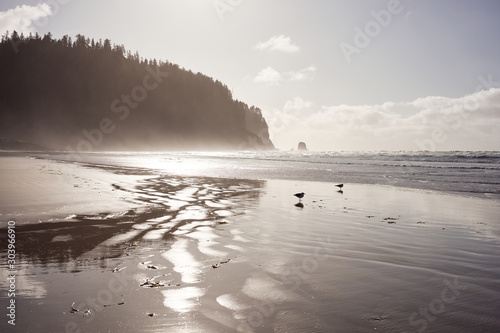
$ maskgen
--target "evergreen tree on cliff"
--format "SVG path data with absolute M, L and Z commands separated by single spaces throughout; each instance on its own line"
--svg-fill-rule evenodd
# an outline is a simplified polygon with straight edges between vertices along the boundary
M 130 150 L 197 149 L 274 149 L 269 137 L 267 125 L 259 109 L 233 99 L 229 88 L 220 82 L 204 75 L 179 68 L 176 64 L 154 59 L 143 59 L 137 52 L 133 54 L 122 45 L 112 45 L 110 40 L 92 40 L 82 35 L 77 35 L 74 41 L 67 35 L 56 41 L 50 33 L 42 37 L 37 34 L 26 37 L 15 32 L 2 36 L 0 43 L 0 124 L 1 136 L 10 139 L 28 141 L 53 149 L 89 151 L 107 149 Z

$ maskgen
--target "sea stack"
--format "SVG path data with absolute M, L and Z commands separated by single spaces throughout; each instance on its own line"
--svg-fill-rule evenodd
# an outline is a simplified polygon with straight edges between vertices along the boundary
M 302 151 L 306 151 L 308 150 L 306 144 L 303 142 L 299 142 L 297 150 Z

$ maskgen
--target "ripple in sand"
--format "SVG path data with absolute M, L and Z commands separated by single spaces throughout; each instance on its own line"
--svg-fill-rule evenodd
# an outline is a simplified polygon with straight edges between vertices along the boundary
M 168 207 L 173 210 L 178 210 L 188 204 L 188 202 L 184 201 L 177 200 L 166 198 L 165 198 L 160 201 L 160 202 Z
M 285 288 L 283 283 L 275 280 L 265 274 L 257 274 L 251 277 L 246 280 L 242 289 L 242 292 L 246 295 L 252 298 L 263 301 L 269 301 L 275 303 L 279 303 L 292 301 L 296 301 L 301 298 L 298 294 Z
M 190 206 L 184 210 L 178 213 L 178 214 L 175 219 L 175 221 L 194 220 L 199 220 L 206 219 L 207 217 L 207 213 L 204 207 L 198 206 Z
M 141 223 L 132 225 L 132 229 L 133 228 L 137 230 L 144 230 L 151 229 L 153 227 L 154 223 L 148 222 L 144 222 L 146 223 Z
M 218 257 L 224 257 L 228 255 L 228 252 L 217 250 L 212 247 L 219 245 L 219 243 L 214 241 L 216 239 L 221 237 L 213 233 L 213 229 L 208 227 L 203 227 L 196 229 L 198 230 L 187 235 L 189 237 L 198 240 L 198 250 L 202 253 L 209 256 Z
M 151 222 L 163 222 L 168 220 L 173 216 L 169 215 L 165 215 L 167 216 L 158 217 L 158 218 L 149 219 L 146 221 Z
M 181 275 L 182 282 L 187 283 L 194 283 L 199 281 L 199 277 L 202 272 L 202 263 L 196 260 L 196 258 L 190 253 L 188 249 L 189 243 L 189 239 L 179 239 L 172 245 L 171 249 L 163 253 L 162 256 L 173 264 L 173 270 Z
M 200 298 L 206 293 L 205 289 L 197 287 L 184 287 L 184 288 L 165 290 L 162 291 L 162 293 L 165 298 L 163 303 L 165 307 L 169 308 L 175 311 L 180 313 L 184 313 L 189 312 L 193 310 L 198 306 L 200 302 Z
M 133 230 L 126 232 L 126 233 L 113 236 L 100 244 L 100 245 L 105 246 L 113 246 L 130 240 L 134 238 L 140 234 L 142 230 Z
M 214 208 L 226 208 L 226 205 L 225 205 L 208 200 L 206 200 L 205 203 L 206 206 Z
M 214 212 L 216 213 L 214 214 L 218 214 L 216 215 L 223 217 L 227 217 L 233 215 L 233 213 L 231 211 L 227 210 L 218 210 Z
M 229 232 L 233 235 L 233 239 L 234 241 L 243 242 L 248 243 L 246 242 L 251 242 L 250 240 L 241 236 L 244 232 L 238 229 L 233 229 Z
M 169 198 L 173 200 L 183 201 L 188 202 L 193 202 L 198 200 L 195 198 L 185 196 L 177 195 L 169 195 Z
M 167 222 L 169 223 L 164 223 L 157 226 L 157 228 L 146 233 L 143 237 L 144 240 L 156 240 L 161 239 L 163 238 L 165 233 L 169 232 L 172 228 L 176 226 L 177 225 L 173 222 Z
M 153 195 L 138 193 L 140 194 L 136 194 L 136 197 L 146 199 L 153 200 L 158 199 L 158 197 Z
M 234 312 L 240 312 L 250 308 L 250 306 L 239 303 L 234 295 L 230 294 L 223 294 L 225 295 L 218 296 L 216 299 L 217 303 L 222 306 Z M 234 315 L 235 319 L 241 319 L 245 318 L 241 315 L 236 314 Z
M 178 191 L 173 195 L 170 195 L 171 198 L 177 199 L 183 201 L 187 201 L 192 202 L 198 200 L 193 196 L 200 190 L 196 187 L 188 187 Z
M 246 252 L 247 250 L 240 246 L 236 245 L 228 244 L 230 245 L 225 245 L 224 247 L 229 249 L 234 250 L 241 252 Z
M 179 227 L 178 229 L 181 230 L 191 231 L 200 226 L 210 226 L 214 223 L 210 221 L 194 221 L 192 222 L 187 223 L 184 225 Z

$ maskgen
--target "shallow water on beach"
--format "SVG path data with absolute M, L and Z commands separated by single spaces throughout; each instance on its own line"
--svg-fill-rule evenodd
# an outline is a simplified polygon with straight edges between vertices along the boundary
M 448 195 L 420 190 L 403 190 L 396 187 L 349 184 L 339 193 L 330 183 L 277 180 L 262 181 L 198 177 L 178 177 L 153 173 L 132 184 L 128 182 L 114 184 L 115 189 L 129 194 L 140 207 L 113 214 L 73 214 L 60 223 L 20 224 L 17 230 L 19 260 L 17 278 L 18 324 L 15 331 L 92 332 L 165 332 L 417 332 L 497 332 L 499 326 L 500 270 L 497 264 L 500 248 L 497 218 L 500 212 L 498 201 Z M 116 174 L 145 173 L 128 169 L 116 169 Z M 307 194 L 300 202 L 291 194 L 302 191 Z M 6 262 L 4 252 L 0 255 L 1 265 Z M 4 287 L 7 276 L 2 276 L 0 284 Z M 2 275 L 8 271 L 2 266 Z
M 327 182 L 372 184 L 387 185 L 409 188 L 452 192 L 464 195 L 500 199 L 500 152 L 431 152 L 427 151 L 419 152 L 404 151 L 394 152 L 346 152 L 259 151 L 255 152 L 132 152 L 107 153 L 103 152 L 85 153 L 37 154 L 45 158 L 49 158 L 86 163 L 111 166 L 143 168 L 169 174 L 189 176 L 204 176 L 249 179 L 282 179 Z

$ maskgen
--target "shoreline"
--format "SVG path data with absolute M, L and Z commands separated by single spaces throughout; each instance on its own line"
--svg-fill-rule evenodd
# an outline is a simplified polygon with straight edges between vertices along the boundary
M 105 175 L 103 186 L 114 188 L 92 212 L 75 213 L 71 220 L 52 220 L 45 223 L 20 223 L 16 226 L 17 248 L 20 257 L 16 274 L 18 323 L 15 332 L 38 330 L 61 332 L 118 330 L 123 325 L 134 331 L 154 332 L 164 328 L 174 332 L 186 330 L 210 332 L 329 331 L 416 331 L 426 326 L 428 332 L 494 332 L 500 322 L 495 316 L 495 308 L 483 304 L 485 299 L 497 300 L 500 294 L 495 287 L 500 272 L 496 263 L 500 250 L 500 235 L 498 221 L 500 206 L 497 201 L 451 195 L 444 193 L 384 186 L 348 184 L 342 193 L 331 189 L 332 183 L 280 180 L 252 180 L 181 176 L 158 174 L 133 176 L 128 168 L 117 173 L 74 165 L 66 169 L 80 174 L 82 183 L 92 175 Z M 434 315 L 437 319 L 431 322 L 419 313 L 419 309 L 434 304 L 448 284 L 457 285 L 455 299 Z M 124 208 L 113 213 L 105 208 L 114 205 L 123 195 L 128 199 Z M 90 187 L 72 188 L 73 194 L 94 192 Z M 6 259 L 2 248 L 1 259 L 3 289 Z M 304 191 L 306 195 L 300 202 L 291 194 Z M 85 209 L 89 206 L 69 205 Z M 1 296 L 2 306 L 7 299 Z
M 142 152 L 138 153 L 126 152 L 122 153 L 104 152 L 79 155 L 80 163 L 87 163 L 91 165 L 106 165 L 120 168 L 131 167 L 146 170 L 160 174 L 168 173 L 177 176 L 206 176 L 238 179 L 271 180 L 282 179 L 286 180 L 365 184 L 435 191 L 463 196 L 500 200 L 496 175 L 500 176 L 500 170 L 495 163 L 491 164 L 477 163 L 472 160 L 471 164 L 456 163 L 448 156 L 449 161 L 440 163 L 432 160 L 421 162 L 412 155 L 414 160 L 403 162 L 397 153 L 388 165 L 384 154 L 353 157 L 357 154 L 340 155 L 332 159 L 325 158 L 320 155 L 298 155 L 287 152 L 200 153 L 178 152 Z M 71 161 L 72 154 L 49 154 L 52 160 Z M 493 157 L 497 159 L 498 151 Z

